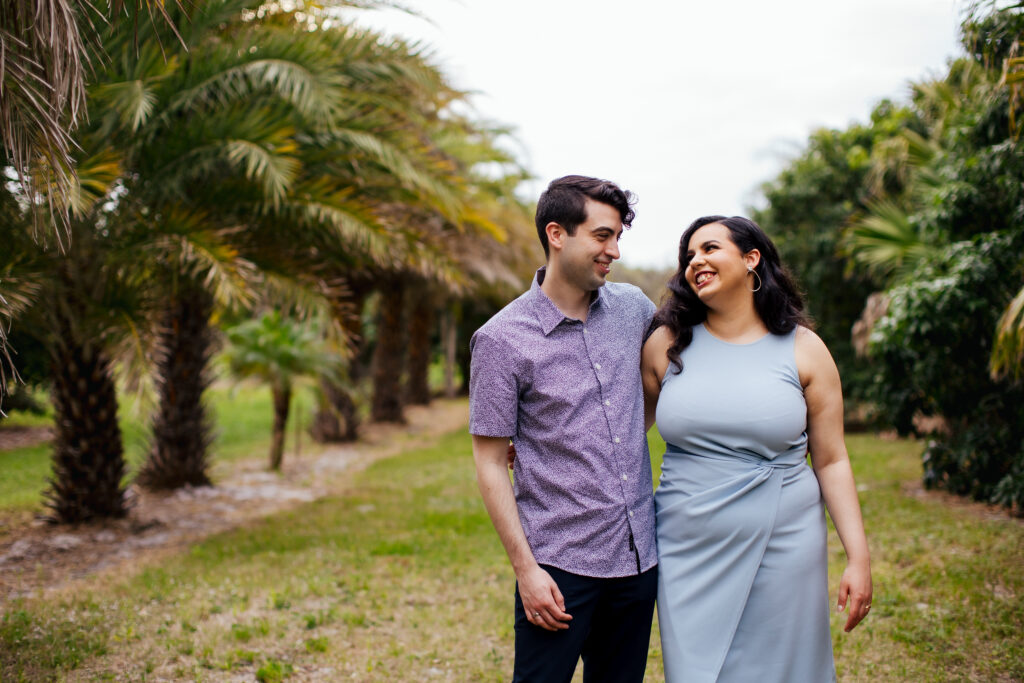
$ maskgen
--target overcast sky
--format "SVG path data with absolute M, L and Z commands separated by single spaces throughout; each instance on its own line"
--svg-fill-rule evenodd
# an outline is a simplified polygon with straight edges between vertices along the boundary
M 637 218 L 621 242 L 623 261 L 630 266 L 673 266 L 680 233 L 696 217 L 713 213 L 743 214 L 760 201 L 759 184 L 772 178 L 818 126 L 839 127 L 867 120 L 874 103 L 885 97 L 906 100 L 909 81 L 940 75 L 949 59 L 960 54 L 957 31 L 964 3 L 947 0 L 731 0 L 717 3 L 661 0 L 407 0 L 430 21 L 391 11 L 359 13 L 356 21 L 432 45 L 437 61 L 457 87 L 475 92 L 473 103 L 481 116 L 515 127 L 520 157 L 538 179 L 527 189 L 534 198 L 552 178 L 575 172 L 611 179 L 638 194 Z

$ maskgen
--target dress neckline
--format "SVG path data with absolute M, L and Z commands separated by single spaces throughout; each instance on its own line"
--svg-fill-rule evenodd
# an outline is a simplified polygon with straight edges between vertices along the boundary
M 725 345 L 737 347 L 749 347 L 760 343 L 773 335 L 770 331 L 765 334 L 761 337 L 751 342 L 741 343 L 730 342 L 718 337 L 707 328 L 706 323 L 703 322 L 699 325 L 710 338 Z

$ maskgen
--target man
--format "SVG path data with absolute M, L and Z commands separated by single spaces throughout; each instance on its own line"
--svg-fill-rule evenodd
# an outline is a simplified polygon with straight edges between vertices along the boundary
M 654 506 L 639 367 L 642 340 L 656 308 L 635 286 L 605 281 L 612 262 L 619 258 L 618 240 L 633 218 L 632 195 L 610 182 L 578 175 L 555 179 L 539 199 L 535 222 L 547 259 L 529 290 L 503 309 L 475 333 L 471 341 L 470 423 L 479 489 L 518 579 L 515 597 L 515 681 L 569 681 L 582 655 L 585 681 L 643 681 L 657 584 Z M 506 470 L 509 438 L 515 443 L 514 490 Z

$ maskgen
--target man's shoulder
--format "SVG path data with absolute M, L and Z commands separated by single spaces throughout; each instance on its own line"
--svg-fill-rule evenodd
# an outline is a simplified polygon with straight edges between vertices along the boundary
M 642 290 L 638 287 L 630 283 L 609 281 L 604 285 L 605 290 L 610 302 L 614 305 L 618 305 L 627 306 L 631 308 L 645 311 L 652 310 L 654 305 Z
M 538 320 L 529 303 L 530 292 L 527 291 L 508 303 L 477 330 L 476 335 L 483 335 L 495 338 L 503 338 L 514 332 L 523 333 L 534 327 L 539 328 Z

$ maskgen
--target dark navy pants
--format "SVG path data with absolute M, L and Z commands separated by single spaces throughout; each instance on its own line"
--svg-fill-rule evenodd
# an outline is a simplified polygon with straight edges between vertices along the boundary
M 639 575 L 617 578 L 597 578 L 575 575 L 550 566 L 542 565 L 557 584 L 565 600 L 565 611 L 573 617 L 568 629 L 552 632 L 530 623 L 527 619 L 517 585 L 515 595 L 515 659 L 514 682 L 533 683 L 537 682 L 568 683 L 572 678 L 579 659 L 584 659 L 583 679 L 585 683 L 642 683 L 645 673 L 657 587 L 657 566 Z

